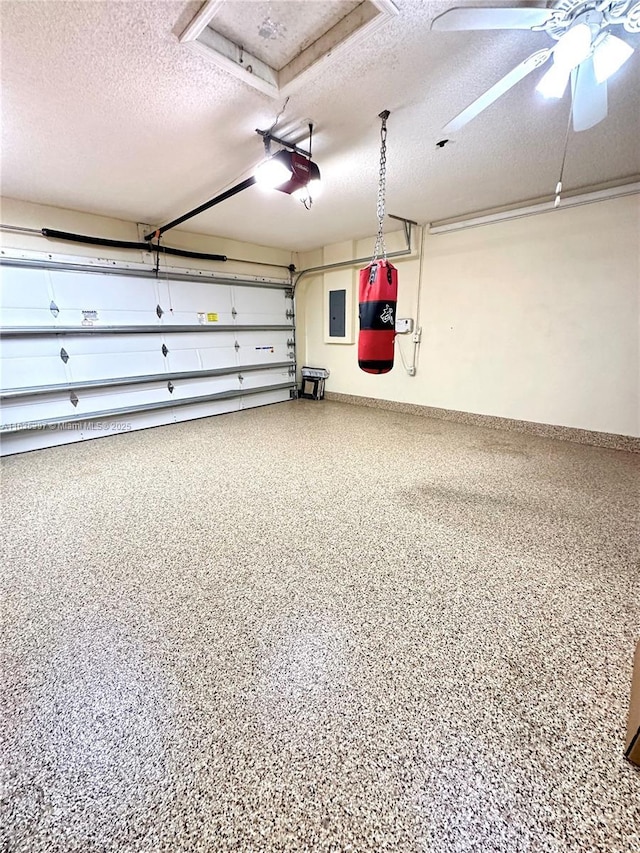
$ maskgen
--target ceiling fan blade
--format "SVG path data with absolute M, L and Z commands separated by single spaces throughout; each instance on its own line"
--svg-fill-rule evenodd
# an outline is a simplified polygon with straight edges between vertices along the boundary
M 553 10 L 541 8 L 454 8 L 435 18 L 431 24 L 431 30 L 449 31 L 468 30 L 501 29 L 528 29 L 546 24 L 554 15 Z
M 547 61 L 553 52 L 553 48 L 547 48 L 536 52 L 527 58 L 448 123 L 442 130 L 447 133 L 453 133 L 460 129 L 493 103 L 527 75 L 537 69 Z
M 607 82 L 597 83 L 592 55 L 578 65 L 571 73 L 572 97 L 573 129 L 577 132 L 589 129 L 597 124 L 607 116 L 608 109 L 607 94 Z

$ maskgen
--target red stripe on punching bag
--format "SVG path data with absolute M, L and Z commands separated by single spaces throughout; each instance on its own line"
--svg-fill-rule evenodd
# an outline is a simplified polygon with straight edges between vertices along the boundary
M 367 373 L 378 374 L 388 373 L 394 366 L 394 348 L 397 290 L 397 269 L 385 260 L 373 262 L 359 272 L 359 313 L 360 327 L 358 345 L 358 361 L 360 369 Z

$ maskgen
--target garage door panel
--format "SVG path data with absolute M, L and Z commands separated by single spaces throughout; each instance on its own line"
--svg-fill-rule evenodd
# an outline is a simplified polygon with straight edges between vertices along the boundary
M 197 378 L 182 380 L 179 379 L 173 382 L 174 388 L 172 395 L 173 399 L 188 399 L 194 397 L 206 396 L 219 393 L 224 393 L 232 391 L 239 391 L 242 387 L 237 374 L 231 374 L 229 375 Z
M 245 409 L 281 402 L 289 401 L 291 398 L 290 389 L 279 389 L 252 394 L 242 398 L 242 408 Z
M 197 312 L 178 312 L 174 311 L 171 315 L 163 315 L 161 322 L 161 326 L 169 329 L 173 326 L 206 326 L 214 328 L 218 326 L 229 326 L 234 325 L 235 321 L 230 309 L 226 312 L 219 311 Z
M 281 325 L 290 323 L 291 319 L 287 317 L 287 311 L 290 307 L 290 300 L 285 299 L 285 291 L 277 289 L 259 288 L 233 286 L 233 300 L 237 315 L 237 325 Z
M 184 371 L 202 369 L 211 369 L 219 367 L 233 367 L 236 363 L 235 339 L 233 333 L 193 333 L 183 333 L 165 334 L 164 341 L 168 349 L 167 362 L 172 371 Z
M 69 356 L 68 365 L 70 375 L 73 381 L 85 381 L 154 374 L 166 372 L 168 365 L 162 351 L 162 335 L 133 335 L 129 336 L 100 334 L 93 336 L 65 336 L 63 343 Z
M 220 368 L 229 368 L 238 367 L 240 363 L 239 354 L 233 346 L 231 347 L 221 347 L 215 348 L 199 349 L 198 352 L 202 369 L 208 370 Z
M 77 272 L 51 271 L 51 283 L 55 301 L 60 311 L 59 325 L 74 326 L 89 322 L 96 326 L 105 325 L 159 325 L 159 320 L 156 311 L 158 300 L 157 288 L 155 280 L 131 276 L 87 274 Z M 91 312 L 97 314 L 94 318 Z
M 201 333 L 203 334 L 190 336 L 196 338 L 195 345 L 202 369 L 214 369 L 220 367 L 230 367 L 237 366 L 239 362 L 236 346 L 236 336 L 232 333 Z
M 233 332 L 172 332 L 166 331 L 164 338 L 165 343 L 173 350 L 188 350 L 228 348 L 233 348 L 235 344 L 235 336 Z
M 122 432 L 127 432 L 175 423 L 176 419 L 172 408 L 130 413 L 111 416 L 103 416 L 100 420 L 99 429 L 95 429 L 96 424 L 92 422 L 83 424 L 83 439 Z
M 75 419 L 80 417 L 91 418 L 100 412 L 124 408 L 134 408 L 159 402 L 171 402 L 171 395 L 165 382 L 138 385 L 58 391 L 56 393 L 3 401 L 1 412 L 2 425 L 32 423 L 37 421 Z M 72 394 L 75 401 L 75 406 L 71 399 Z
M 135 385 L 85 389 L 81 389 L 75 392 L 78 402 L 75 411 L 76 416 L 85 416 L 89 417 L 97 412 L 135 408 L 160 402 L 165 403 L 171 403 L 172 396 L 168 388 L 168 381 L 141 383 Z
M 176 421 L 183 421 L 238 411 L 241 409 L 241 397 L 224 400 L 202 402 L 179 408 L 174 409 L 174 416 Z
M 292 378 L 286 368 L 277 368 L 277 369 L 254 371 L 243 373 L 243 379 L 242 386 L 244 390 L 254 389 L 264 386 L 281 384 L 288 381 L 292 381 Z
M 182 351 L 170 351 L 166 358 L 167 368 L 170 373 L 191 371 L 200 370 L 202 366 L 196 350 L 184 350 Z
M 41 395 L 4 400 L 0 408 L 0 418 L 3 428 L 7 428 L 12 425 L 23 424 L 31 424 L 42 420 L 71 418 L 77 413 L 70 399 L 70 391 L 61 391 L 54 394 Z
M 79 431 L 70 429 L 39 429 L 0 435 L 0 455 L 8 455 L 73 443 L 83 439 Z
M 177 420 L 172 408 L 154 412 L 154 411 L 129 414 L 125 416 L 114 416 L 104 417 L 99 421 L 83 421 L 79 423 L 68 423 L 61 426 L 0 435 L 0 454 L 6 455 L 72 443 L 173 423 Z
M 255 364 L 286 361 L 293 352 L 293 347 L 288 344 L 293 341 L 293 331 L 241 331 L 237 333 L 241 363 L 250 364 Z
M 1 324 L 5 326 L 54 325 L 57 321 L 50 309 L 52 298 L 49 279 L 49 271 L 41 269 L 28 269 L 5 267 L 0 274 L 0 304 Z
M 233 324 L 231 289 L 229 285 L 212 285 L 206 282 L 174 281 L 169 280 L 168 285 L 168 305 L 161 306 L 166 310 L 162 317 L 163 325 L 186 325 L 209 324 L 229 325 Z
M 62 344 L 58 337 L 52 335 L 38 338 L 4 338 L 0 340 L 0 381 L 3 389 L 25 388 L 37 385 L 59 384 L 68 381 L 69 373 L 60 355 Z
M 36 384 L 48 385 L 65 383 L 69 380 L 62 361 L 48 356 L 42 357 L 34 356 L 32 357 L 10 358 L 2 358 L 2 373 L 1 377 L 3 389 L 14 389 L 31 387 Z
M 289 399 L 289 389 L 260 391 L 265 386 L 294 383 L 287 368 L 268 367 L 275 362 L 293 363 L 293 327 L 273 332 L 258 326 L 292 324 L 286 313 L 289 302 L 281 289 L 242 286 L 208 281 L 174 281 L 128 275 L 56 269 L 4 268 L 10 270 L 11 287 L 2 289 L 4 308 L 12 313 L 9 325 L 27 327 L 17 336 L 10 333 L 0 340 L 0 373 L 3 389 L 24 389 L 24 395 L 6 397 L 0 416 L 0 424 L 21 424 L 20 430 L 3 434 L 2 453 L 11 453 L 222 413 Z M 60 311 L 55 319 L 49 308 L 52 299 Z M 244 332 L 236 327 L 249 324 L 257 328 Z M 191 331 L 172 331 L 176 325 L 190 327 Z M 118 327 L 116 332 L 103 329 L 105 325 Z M 217 331 L 226 324 L 234 331 Z M 264 371 L 250 368 L 264 364 Z M 55 331 L 70 326 L 74 331 Z M 205 399 L 218 394 L 222 399 Z M 184 378 L 183 373 L 200 374 Z M 46 426 L 53 421 L 58 428 Z

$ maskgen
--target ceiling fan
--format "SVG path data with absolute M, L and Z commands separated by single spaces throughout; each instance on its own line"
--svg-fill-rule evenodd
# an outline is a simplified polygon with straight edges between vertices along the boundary
M 620 25 L 629 33 L 640 33 L 640 2 L 625 0 L 560 0 L 551 8 L 530 7 L 500 8 L 454 8 L 435 18 L 431 30 L 444 31 L 507 29 L 543 31 L 557 41 L 554 46 L 537 51 L 527 58 L 448 123 L 442 130 L 449 133 L 459 130 L 525 77 L 552 58 L 553 63 L 535 87 L 544 97 L 561 98 L 571 79 L 573 126 L 575 131 L 588 130 L 607 116 L 607 81 L 631 56 L 633 49 L 627 42 L 611 33 L 608 28 Z

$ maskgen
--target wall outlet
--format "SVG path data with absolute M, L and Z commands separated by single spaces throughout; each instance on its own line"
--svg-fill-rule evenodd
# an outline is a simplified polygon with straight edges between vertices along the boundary
M 413 319 L 409 318 L 397 318 L 395 324 L 395 330 L 397 334 L 407 334 L 412 332 L 414 327 L 414 323 Z

